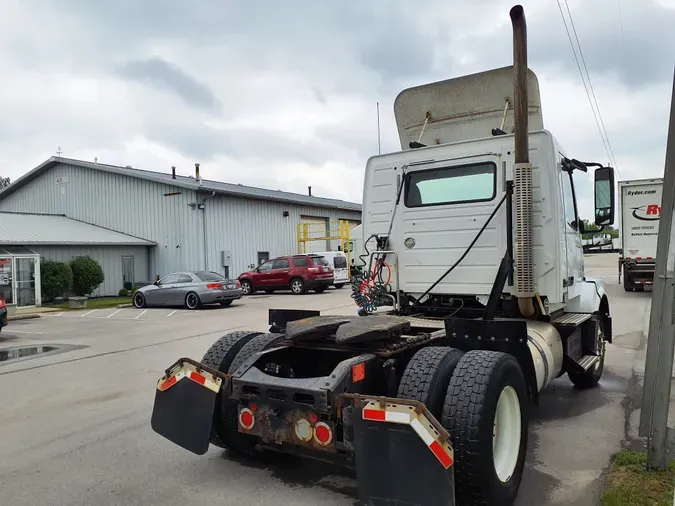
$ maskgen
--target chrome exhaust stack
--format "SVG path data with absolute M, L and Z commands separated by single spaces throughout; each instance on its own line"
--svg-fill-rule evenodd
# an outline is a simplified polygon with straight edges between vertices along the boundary
M 514 180 L 515 212 L 515 289 L 520 313 L 526 317 L 534 316 L 535 311 L 533 300 L 534 294 L 533 222 L 532 167 L 529 160 L 528 100 L 527 75 L 528 71 L 527 56 L 527 29 L 524 8 L 520 5 L 516 5 L 510 10 L 513 32 L 514 118 L 515 126 L 515 159 L 513 175 Z

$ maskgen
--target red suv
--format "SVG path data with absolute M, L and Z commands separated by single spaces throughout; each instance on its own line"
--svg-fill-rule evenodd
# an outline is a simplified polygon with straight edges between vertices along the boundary
M 244 295 L 249 295 L 258 290 L 263 290 L 268 293 L 272 293 L 276 290 L 290 289 L 294 295 L 300 295 L 305 293 L 309 290 L 313 290 L 317 293 L 321 293 L 334 282 L 334 270 L 323 256 L 309 254 L 281 257 L 270 260 L 262 264 L 254 270 L 241 274 L 238 278 Z

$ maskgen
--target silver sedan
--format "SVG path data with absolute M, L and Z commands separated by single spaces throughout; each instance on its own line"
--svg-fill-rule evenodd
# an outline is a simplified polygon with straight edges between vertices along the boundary
M 205 304 L 219 304 L 224 307 L 230 305 L 233 301 L 242 298 L 242 292 L 238 280 L 230 280 L 217 273 L 208 271 L 197 271 L 193 272 L 181 272 L 169 274 L 152 284 L 139 288 L 133 295 L 133 305 L 139 309 L 148 306 L 184 306 L 190 309 L 197 309 Z

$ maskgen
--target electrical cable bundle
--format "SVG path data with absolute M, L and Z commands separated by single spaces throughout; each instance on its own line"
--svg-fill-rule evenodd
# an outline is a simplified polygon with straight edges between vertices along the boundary
M 377 260 L 372 272 L 366 275 L 360 272 L 353 277 L 352 282 L 352 292 L 351 296 L 360 310 L 368 314 L 371 314 L 376 311 L 379 304 L 388 298 L 389 284 L 391 277 L 391 268 L 389 264 L 383 260 Z M 385 268 L 387 272 L 386 282 L 383 276 Z

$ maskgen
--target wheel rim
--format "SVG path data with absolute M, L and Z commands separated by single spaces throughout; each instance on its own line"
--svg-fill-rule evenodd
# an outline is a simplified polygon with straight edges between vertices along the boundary
M 143 297 L 141 294 L 137 294 L 134 298 L 134 302 L 136 307 L 142 307 L 143 303 Z
M 297 280 L 293 282 L 292 287 L 292 291 L 296 293 L 300 293 L 302 290 L 302 283 L 299 281 Z
M 188 294 L 187 299 L 187 304 L 190 309 L 196 308 L 197 304 L 197 296 L 194 294 Z
M 241 288 L 242 286 L 242 292 L 246 295 L 248 295 L 250 292 L 251 287 L 249 282 L 243 282 Z
M 519 457 L 522 424 L 519 399 L 514 387 L 506 386 L 502 391 L 498 400 L 493 429 L 493 460 L 496 473 L 501 482 L 506 483 L 512 476 L 516 467 Z

